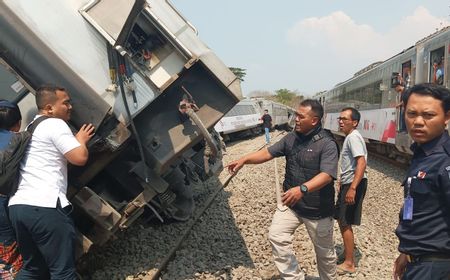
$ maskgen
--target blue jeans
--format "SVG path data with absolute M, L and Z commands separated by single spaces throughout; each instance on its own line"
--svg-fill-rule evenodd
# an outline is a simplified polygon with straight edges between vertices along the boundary
M 270 142 L 270 132 L 269 134 L 270 129 L 266 127 L 264 128 L 265 132 L 265 136 L 266 142 L 268 145 Z
M 75 255 L 74 251 L 75 231 L 74 225 L 70 216 L 71 206 L 61 208 L 58 202 L 57 208 L 51 208 L 23 205 L 13 205 L 9 207 L 9 213 L 12 224 L 16 231 L 17 239 L 23 259 L 23 266 L 16 279 L 21 280 L 26 279 L 35 280 L 39 279 L 46 280 L 50 279 L 55 280 L 70 280 L 77 279 L 75 267 Z

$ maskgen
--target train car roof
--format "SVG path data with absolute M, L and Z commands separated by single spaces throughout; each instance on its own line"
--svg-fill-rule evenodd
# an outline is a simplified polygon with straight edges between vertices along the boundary
M 414 45 L 407 48 L 387 59 L 386 60 L 373 63 L 358 71 L 350 78 L 344 81 L 337 83 L 332 89 L 336 88 L 364 74 L 374 70 L 378 68 L 378 67 L 382 67 L 385 63 L 388 63 L 399 56 L 413 49 L 418 45 L 422 44 L 443 34 L 450 30 L 450 26 L 447 26 L 421 39 L 414 44 Z M 328 92 L 329 90 L 325 91 Z

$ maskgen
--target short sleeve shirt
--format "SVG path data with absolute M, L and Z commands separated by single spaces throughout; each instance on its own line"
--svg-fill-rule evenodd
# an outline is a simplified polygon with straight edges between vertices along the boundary
M 347 135 L 344 141 L 340 157 L 340 176 L 341 184 L 351 184 L 354 178 L 355 171 L 356 167 L 356 158 L 362 156 L 367 160 L 367 151 L 365 143 L 363 138 L 358 130 L 354 130 L 348 135 Z M 364 178 L 367 178 L 366 173 L 364 173 Z
M 57 118 L 48 118 L 40 123 L 36 128 L 33 134 L 20 168 L 20 176 L 18 190 L 10 199 L 9 205 L 15 205 L 19 204 L 44 207 L 55 208 L 59 199 L 62 207 L 66 207 L 69 203 L 66 196 L 67 188 L 67 161 L 64 154 L 80 146 L 80 144 L 75 137 L 66 122 Z
M 271 116 L 269 114 L 265 114 L 262 116 L 263 126 L 265 128 L 271 128 L 271 124 L 272 120 Z
M 338 151 L 336 145 L 333 141 L 324 141 L 320 155 L 320 172 L 326 173 L 335 179 L 336 179 L 337 175 L 337 167 Z M 279 157 L 287 155 L 299 144 L 306 140 L 301 136 L 295 132 L 290 132 L 284 137 L 273 145 L 268 148 L 269 153 L 274 157 Z

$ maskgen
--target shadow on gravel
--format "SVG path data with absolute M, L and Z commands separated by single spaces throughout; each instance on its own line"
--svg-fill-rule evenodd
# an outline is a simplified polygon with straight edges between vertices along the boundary
M 231 272 L 239 267 L 253 268 L 254 265 L 227 201 L 231 195 L 228 191 L 221 189 L 209 208 L 204 212 L 193 226 L 191 231 L 183 241 L 174 258 L 163 271 L 160 279 L 164 280 L 199 279 L 211 279 L 211 275 L 215 279 L 239 279 Z M 139 279 L 150 280 L 175 244 L 184 233 L 192 220 L 184 223 L 174 222 L 163 224 L 159 222 L 147 223 L 142 219 L 125 232 L 119 232 L 116 239 L 99 248 L 95 248 L 80 260 L 77 267 L 82 280 L 107 279 L 124 279 L 128 280 Z M 212 178 L 204 185 L 194 186 L 194 199 L 196 203 L 195 216 L 202 209 L 204 204 L 218 187 L 221 182 L 216 178 Z
M 335 248 L 337 259 L 337 264 L 339 264 L 343 263 L 345 259 L 344 252 L 344 248 L 343 244 L 337 244 L 336 243 Z M 362 253 L 360 249 L 357 246 L 354 251 L 355 266 L 358 267 L 359 265 L 359 263 L 362 257 Z

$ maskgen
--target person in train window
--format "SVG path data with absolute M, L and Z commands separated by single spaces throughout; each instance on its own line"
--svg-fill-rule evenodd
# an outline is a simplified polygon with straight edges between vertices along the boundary
M 342 148 L 340 159 L 339 192 L 336 204 L 335 217 L 339 223 L 344 245 L 344 258 L 342 263 L 337 268 L 338 274 L 355 273 L 354 246 L 354 237 L 352 225 L 361 225 L 362 205 L 367 187 L 366 162 L 367 164 L 367 149 L 363 138 L 357 129 L 360 119 L 360 114 L 358 110 L 349 107 L 342 110 L 338 119 L 339 125 L 339 130 L 346 135 Z
M 442 63 L 442 59 L 438 59 L 433 62 L 433 83 L 441 85 L 443 85 L 444 73 L 444 71 Z
M 404 111 L 402 98 L 403 94 L 405 91 L 405 84 L 403 79 L 399 73 L 397 79 L 393 81 L 394 90 L 398 93 L 400 102 L 395 107 L 399 109 L 398 128 L 399 131 L 405 131 L 406 127 L 404 117 Z
M 405 117 L 408 133 L 414 141 L 411 147 L 413 157 L 404 182 L 404 203 L 399 216 L 399 224 L 396 230 L 396 234 L 399 239 L 399 246 L 400 256 L 395 260 L 393 273 L 394 279 L 413 280 L 450 280 L 450 142 L 450 138 L 446 127 L 450 120 L 450 91 L 444 87 L 433 84 L 419 84 L 407 90 L 403 99 L 405 106 Z
M 280 210 L 276 208 L 269 231 L 269 237 L 276 266 L 282 279 L 304 279 L 304 275 L 299 266 L 292 247 L 293 234 L 300 225 L 304 223 L 314 247 L 320 279 L 336 279 L 336 257 L 333 238 L 334 191 L 334 180 L 337 175 L 338 155 L 338 148 L 333 136 L 322 128 L 321 121 L 323 114 L 323 106 L 316 100 L 307 99 L 301 102 L 296 110 L 295 130 L 289 133 L 279 141 L 269 147 L 253 153 L 246 155 L 239 159 L 228 164 L 227 167 L 230 173 L 236 173 L 246 164 L 259 164 L 281 156 L 286 157 L 285 179 L 283 185 L 284 192 L 282 198 L 282 203 L 290 208 Z
M 263 121 L 263 127 L 265 132 L 265 136 L 266 144 L 270 144 L 270 130 L 272 126 L 272 118 L 268 112 L 267 108 L 266 110 L 265 108 L 263 116 L 259 119 Z

